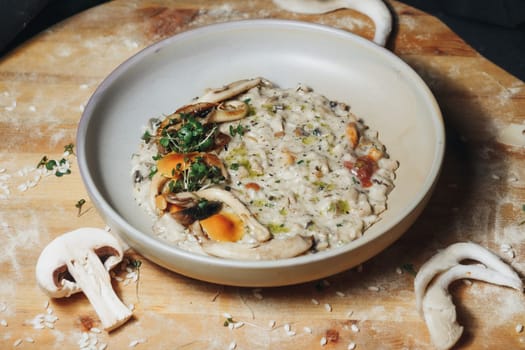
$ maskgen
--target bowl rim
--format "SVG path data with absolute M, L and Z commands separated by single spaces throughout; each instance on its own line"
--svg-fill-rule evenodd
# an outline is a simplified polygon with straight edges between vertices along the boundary
M 367 244 L 379 238 L 392 229 L 413 212 L 432 190 L 439 176 L 445 153 L 445 132 L 443 118 L 438 104 L 430 89 L 414 69 L 392 52 L 364 38 L 345 30 L 321 24 L 295 20 L 271 19 L 247 19 L 206 25 L 181 32 L 152 44 L 139 51 L 122 62 L 106 76 L 89 99 L 78 124 L 76 141 L 77 147 L 77 159 L 81 176 L 88 193 L 99 213 L 107 223 L 109 218 L 118 226 L 118 230 L 125 231 L 132 239 L 157 251 L 184 259 L 195 260 L 202 264 L 210 264 L 218 267 L 257 270 L 292 267 L 316 262 L 334 257 Z M 420 89 L 420 93 L 426 97 L 426 103 L 432 107 L 431 119 L 437 142 L 433 156 L 433 161 L 420 191 L 410 201 L 395 219 L 381 231 L 374 234 L 366 233 L 361 237 L 342 246 L 313 254 L 278 260 L 234 260 L 196 254 L 177 247 L 155 236 L 142 231 L 129 224 L 106 200 L 93 179 L 86 157 L 86 135 L 95 107 L 105 93 L 119 77 L 144 58 L 176 42 L 198 37 L 211 31 L 215 32 L 248 27 L 267 27 L 280 27 L 288 29 L 324 32 L 329 35 L 334 35 L 366 47 L 366 49 L 375 51 L 379 55 L 383 55 L 394 67 L 399 67 L 403 75 Z M 133 249 L 135 244 L 124 239 Z M 136 252 L 143 254 L 140 250 Z

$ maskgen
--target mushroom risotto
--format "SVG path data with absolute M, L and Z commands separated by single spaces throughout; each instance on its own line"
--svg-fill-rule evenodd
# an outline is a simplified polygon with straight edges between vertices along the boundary
M 352 114 L 348 105 L 330 100 L 302 84 L 293 89 L 282 89 L 261 78 L 238 81 L 218 89 L 210 89 L 191 103 L 160 119 L 152 119 L 146 127 L 138 150 L 132 157 L 133 186 L 135 201 L 154 217 L 153 233 L 185 250 L 224 258 L 254 260 L 287 258 L 341 246 L 361 236 L 367 228 L 380 219 L 378 215 L 386 209 L 387 196 L 394 186 L 395 171 L 399 162 L 390 159 L 376 132 L 369 129 L 362 120 Z

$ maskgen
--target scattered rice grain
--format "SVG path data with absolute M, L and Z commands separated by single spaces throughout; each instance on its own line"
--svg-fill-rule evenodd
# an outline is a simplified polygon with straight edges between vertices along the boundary
M 324 347 L 327 343 L 327 339 L 326 337 L 322 337 L 320 341 L 320 345 Z
M 315 305 L 319 305 L 320 303 L 317 299 L 313 298 L 312 297 L 311 302 Z
M 275 327 L 276 321 L 274 320 L 270 320 L 268 324 L 269 328 L 271 328 L 271 329 Z
M 375 286 L 369 286 L 368 289 L 370 291 L 377 292 L 381 289 L 379 287 Z
M 229 344 L 228 349 L 228 350 L 232 350 L 236 349 L 237 345 L 235 341 L 233 341 Z
M 312 328 L 305 326 L 304 328 L 303 326 L 303 331 L 306 333 L 311 334 L 313 333 Z
M 324 303 L 324 307 L 327 312 L 332 312 L 332 306 L 330 304 L 326 303 L 325 305 Z
M 340 291 L 336 291 L 336 295 L 340 297 L 345 297 L 345 293 Z
M 9 326 L 8 325 L 8 323 L 5 319 L 1 319 L 3 320 L 0 320 L 0 326 L 5 327 Z
M 517 324 L 515 328 L 515 330 L 518 334 L 519 333 L 523 332 L 524 328 L 525 327 L 521 324 Z
M 351 325 L 351 330 L 355 333 L 359 332 L 360 329 L 355 323 Z
M 99 328 L 95 327 L 92 327 L 90 330 L 90 332 L 98 334 L 102 333 L 102 332 Z
M 24 342 L 33 343 L 36 341 L 31 337 L 27 337 L 24 339 L 26 341 Z
M 13 343 L 13 347 L 18 347 L 21 343 L 22 345 L 23 339 L 20 338 L 18 339 Z
M 398 275 L 399 275 L 403 274 L 403 270 L 399 267 L 397 267 L 396 270 L 395 270 Z
M 352 350 L 356 349 L 356 343 L 352 342 L 350 343 L 349 343 L 347 348 L 348 350 Z

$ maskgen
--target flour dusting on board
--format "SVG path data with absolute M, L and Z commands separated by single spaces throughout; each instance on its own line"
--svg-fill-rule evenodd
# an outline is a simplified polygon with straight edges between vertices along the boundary
M 29 212 L 20 217 L 18 217 L 15 224 L 9 224 L 3 213 L 0 217 L 0 221 L 2 224 L 0 228 L 2 235 L 0 235 L 0 264 L 10 265 L 17 278 L 22 276 L 20 269 L 21 265 L 17 259 L 26 257 L 28 256 L 22 253 L 29 251 L 35 251 L 38 246 L 40 238 L 40 227 L 38 218 L 33 213 Z

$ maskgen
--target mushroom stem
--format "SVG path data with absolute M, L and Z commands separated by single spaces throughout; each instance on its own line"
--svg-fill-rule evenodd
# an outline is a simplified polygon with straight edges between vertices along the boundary
M 110 277 L 100 259 L 93 251 L 89 250 L 84 255 L 78 255 L 74 258 L 66 261 L 69 272 L 90 302 L 101 321 L 103 328 L 110 331 L 118 327 L 124 323 L 131 317 L 132 313 L 128 307 L 124 305 L 114 292 L 111 284 Z

